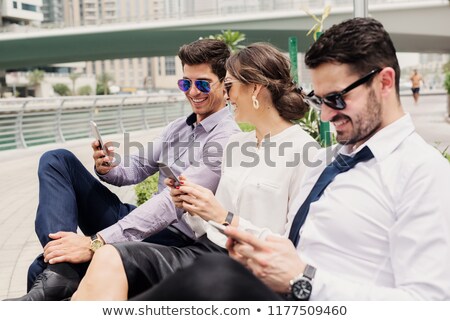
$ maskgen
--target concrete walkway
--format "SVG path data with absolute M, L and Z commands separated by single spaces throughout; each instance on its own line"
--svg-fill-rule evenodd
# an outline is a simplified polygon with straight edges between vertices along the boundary
M 0 177 L 1 181 L 0 188 L 0 300 L 4 298 L 22 296 L 26 291 L 26 277 L 28 268 L 33 259 L 43 251 L 34 232 L 34 222 L 38 201 L 38 191 L 37 168 L 40 156 L 46 151 L 58 148 L 66 148 L 73 152 L 93 174 L 93 167 L 92 151 L 90 144 L 93 139 L 83 139 L 60 144 L 53 144 L 33 147 L 23 150 L 0 151 Z M 147 131 L 130 133 L 130 142 L 139 142 L 143 144 L 153 139 L 162 129 L 158 128 Z M 118 195 L 123 202 L 135 203 L 135 194 L 132 186 L 120 188 L 105 184 Z M 123 142 L 123 135 L 109 135 L 102 138 L 106 141 Z M 122 156 L 124 151 L 120 147 L 118 151 Z
M 0 153 L 0 293 L 0 300 L 9 297 L 16 297 L 24 294 L 26 290 L 26 276 L 28 267 L 37 254 L 41 253 L 41 248 L 34 231 L 34 221 L 38 197 L 37 167 L 39 158 L 42 153 L 48 150 L 61 147 L 69 149 L 77 155 L 89 170 L 93 170 L 92 152 L 90 148 L 91 139 L 86 139 L 60 144 L 56 144 L 34 147 L 24 150 L 5 151 Z M 402 97 L 402 101 L 406 111 L 410 112 L 418 131 L 426 141 L 442 150 L 450 144 L 450 124 L 445 121 L 447 97 L 443 95 L 435 96 L 422 96 L 418 105 L 414 105 L 411 96 Z M 135 198 L 133 187 L 116 188 L 108 185 L 109 188 L 118 194 L 122 201 L 133 203 Z M 143 132 L 131 133 L 131 141 L 144 143 L 150 140 L 159 133 L 160 129 Z M 119 135 L 105 136 L 105 140 L 123 141 L 123 137 Z

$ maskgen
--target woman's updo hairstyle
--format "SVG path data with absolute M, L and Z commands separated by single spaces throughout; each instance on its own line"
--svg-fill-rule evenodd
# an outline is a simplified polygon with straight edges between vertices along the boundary
M 294 82 L 290 72 L 290 61 L 277 49 L 267 43 L 254 43 L 234 54 L 226 61 L 226 69 L 231 75 L 242 83 L 247 84 L 260 84 L 267 88 L 270 92 L 272 97 L 272 101 L 280 116 L 288 120 L 296 120 L 302 118 L 308 110 L 308 106 L 304 103 L 304 93 Z

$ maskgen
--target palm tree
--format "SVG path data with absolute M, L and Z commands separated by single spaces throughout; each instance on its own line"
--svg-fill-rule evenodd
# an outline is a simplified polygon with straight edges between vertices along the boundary
M 76 81 L 81 75 L 82 74 L 78 73 L 71 72 L 69 75 L 70 80 L 71 78 L 72 84 L 72 95 L 75 95 L 76 94 L 75 87 Z
M 323 25 L 325 20 L 329 15 L 331 11 L 331 7 L 328 3 L 324 8 L 322 15 L 320 19 L 306 9 L 303 9 L 306 13 L 312 17 L 316 22 L 316 24 L 308 31 L 307 35 L 313 33 L 313 37 L 316 42 L 318 36 L 323 32 Z
M 35 93 L 36 92 L 36 88 L 43 82 L 45 75 L 44 71 L 36 69 L 34 70 L 28 74 L 28 84 L 35 89 Z
M 108 86 L 109 82 L 114 80 L 114 78 L 111 74 L 104 72 L 97 77 L 98 86 L 101 86 L 103 89 L 103 94 L 106 95 L 108 94 Z
M 238 31 L 226 30 L 222 30 L 221 34 L 211 35 L 207 38 L 211 39 L 215 39 L 224 41 L 228 46 L 231 52 L 234 52 L 245 47 L 245 46 L 238 44 L 241 42 L 245 40 L 246 38 L 245 34 Z

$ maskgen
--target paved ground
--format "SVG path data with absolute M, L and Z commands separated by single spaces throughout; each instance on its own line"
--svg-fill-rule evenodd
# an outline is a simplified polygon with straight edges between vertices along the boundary
M 1 179 L 0 188 L 0 300 L 9 297 L 16 297 L 24 294 L 26 290 L 26 274 L 29 265 L 36 255 L 43 251 L 34 232 L 34 219 L 37 206 L 38 194 L 37 168 L 40 155 L 45 151 L 61 147 L 71 150 L 92 173 L 93 171 L 92 151 L 90 147 L 91 139 L 84 139 L 61 144 L 54 144 L 34 147 L 24 150 L 0 151 L 0 175 Z M 133 187 L 126 187 L 118 188 L 107 184 L 107 186 L 117 194 L 123 202 L 135 203 L 135 196 Z M 161 129 L 155 129 L 143 132 L 135 132 L 130 135 L 130 141 L 143 143 L 154 138 L 159 133 Z M 109 140 L 120 142 L 124 141 L 122 135 L 110 135 L 103 138 Z
M 37 205 L 38 192 L 36 175 L 38 160 L 41 154 L 47 150 L 62 147 L 69 149 L 79 157 L 88 169 L 92 170 L 92 162 L 90 146 L 90 139 L 75 141 L 60 145 L 55 144 L 30 148 L 25 150 L 5 151 L 0 153 L 0 175 L 1 179 L 0 188 L 0 300 L 9 297 L 15 297 L 25 293 L 27 268 L 36 255 L 42 251 L 34 233 L 34 218 Z M 441 150 L 450 145 L 450 124 L 445 121 L 446 103 L 446 95 L 437 96 L 422 96 L 418 105 L 414 105 L 411 96 L 402 97 L 403 104 L 406 110 L 411 113 L 419 133 L 430 143 L 438 146 Z M 146 132 L 138 132 L 131 135 L 131 141 L 145 142 L 155 136 L 161 129 L 156 129 Z M 131 187 L 119 188 L 111 187 L 120 197 L 123 201 L 134 202 L 134 191 Z M 108 140 L 122 141 L 121 137 L 117 135 L 112 135 L 104 138 Z

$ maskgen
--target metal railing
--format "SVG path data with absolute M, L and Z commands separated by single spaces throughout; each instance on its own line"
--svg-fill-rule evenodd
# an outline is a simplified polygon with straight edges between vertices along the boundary
M 112 96 L 69 97 L 65 98 L 61 97 L 48 99 L 44 98 L 10 99 L 0 99 L 0 150 L 14 149 L 55 142 L 63 143 L 65 141 L 91 137 L 89 122 L 91 120 L 96 122 L 102 134 L 108 134 L 128 132 L 164 126 L 169 122 L 190 112 L 190 106 L 185 100 L 184 95 L 172 95 Z

